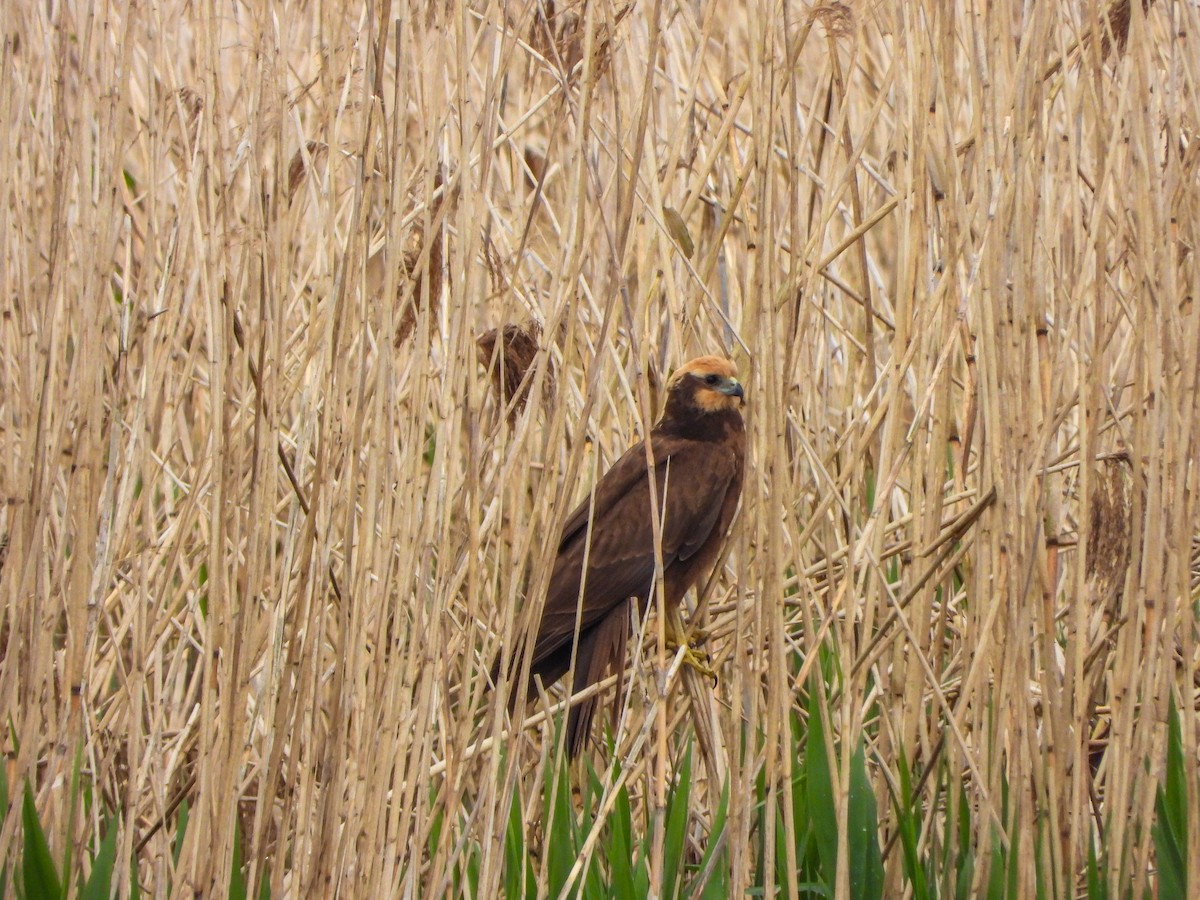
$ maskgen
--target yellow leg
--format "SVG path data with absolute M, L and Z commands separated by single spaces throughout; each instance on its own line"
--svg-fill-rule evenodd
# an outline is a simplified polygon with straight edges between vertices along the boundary
M 714 688 L 718 682 L 717 672 L 711 667 L 709 655 L 697 646 L 707 640 L 707 634 L 698 628 L 689 635 L 677 610 L 672 610 L 668 613 L 665 623 L 667 647 L 673 651 L 683 647 L 682 662 L 704 676 L 713 679 Z

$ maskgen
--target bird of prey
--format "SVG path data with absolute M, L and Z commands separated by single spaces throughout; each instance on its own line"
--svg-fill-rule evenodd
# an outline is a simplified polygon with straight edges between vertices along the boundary
M 622 455 L 565 521 L 531 658 L 527 696 L 536 696 L 536 677 L 547 687 L 568 672 L 575 654 L 572 694 L 604 678 L 610 669 L 622 674 L 630 628 L 629 601 L 636 601 L 644 615 L 655 589 L 655 541 L 645 441 L 640 441 Z M 685 364 L 669 378 L 664 413 L 649 435 L 659 516 L 666 610 L 675 610 L 687 591 L 713 569 L 738 504 L 743 480 L 746 435 L 740 409 L 745 395 L 732 364 L 721 357 L 703 356 Z M 585 744 L 596 702 L 595 696 L 571 708 L 567 725 L 568 752 L 574 758 Z M 498 654 L 491 673 L 495 684 L 501 668 Z M 513 654 L 513 672 L 519 670 L 523 654 Z M 518 696 L 514 688 L 509 704 Z

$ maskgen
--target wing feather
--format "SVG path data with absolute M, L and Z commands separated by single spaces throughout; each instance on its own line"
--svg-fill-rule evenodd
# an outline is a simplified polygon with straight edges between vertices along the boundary
M 529 690 L 532 694 L 539 678 L 546 686 L 559 680 L 575 664 L 572 693 L 602 679 L 609 670 L 622 674 L 629 631 L 629 601 L 635 599 L 644 612 L 653 590 L 656 558 L 654 508 L 661 513 L 661 556 L 667 605 L 673 605 L 717 562 L 722 538 L 734 515 L 742 487 L 745 440 L 744 424 L 732 398 L 743 396 L 729 363 L 707 356 L 684 366 L 670 384 L 664 416 L 649 435 L 654 455 L 648 470 L 646 443 L 639 442 L 620 457 L 564 522 L 537 633 L 532 638 Z M 595 696 L 574 706 L 568 717 L 568 750 L 573 757 L 583 748 L 599 698 Z M 700 373 L 711 387 L 710 373 L 727 379 L 716 401 L 703 392 Z M 499 653 L 492 665 L 492 681 L 500 679 Z M 622 696 L 619 688 L 613 700 L 615 714 L 621 708 Z M 519 700 L 516 690 L 509 697 L 510 707 Z
M 590 496 L 569 516 L 564 529 L 533 655 L 534 667 L 554 656 L 574 635 L 578 615 L 582 632 L 602 621 L 618 605 L 635 596 L 645 603 L 653 586 L 655 559 L 649 488 L 644 444 L 639 443 L 625 453 L 596 486 L 594 508 Z M 664 569 L 677 560 L 687 560 L 706 543 L 721 512 L 726 494 L 735 476 L 737 461 L 731 450 L 715 443 L 664 436 L 652 440 L 656 460 L 655 475 L 660 506 L 664 511 L 662 550 Z M 580 582 L 586 553 L 587 573 L 580 612 Z

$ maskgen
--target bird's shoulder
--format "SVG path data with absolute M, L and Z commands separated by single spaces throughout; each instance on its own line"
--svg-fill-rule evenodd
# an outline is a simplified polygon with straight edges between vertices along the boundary
M 676 497 L 705 507 L 712 503 L 714 494 L 724 495 L 729 483 L 740 474 L 741 458 L 738 447 L 730 442 L 697 438 L 656 428 L 650 434 L 650 445 L 658 482 L 662 485 L 665 478 L 668 487 L 666 502 L 672 505 Z M 643 439 L 630 447 L 601 478 L 595 487 L 569 515 L 563 527 L 560 546 L 565 546 L 584 528 L 593 514 L 596 520 L 602 520 L 623 502 L 646 493 L 648 484 L 646 443 Z M 671 480 L 687 489 L 669 490 Z

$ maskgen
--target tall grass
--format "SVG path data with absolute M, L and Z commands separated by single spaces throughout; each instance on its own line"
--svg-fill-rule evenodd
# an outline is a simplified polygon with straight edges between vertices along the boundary
M 1200 626 L 1200 52 L 1200 10 L 1186 2 L 712 2 L 103 3 L 8 3 L 0 68 L 0 289 L 0 707 L 5 719 L 0 874 L 27 893 L 46 866 L 71 891 L 107 860 L 120 895 L 269 890 L 271 896 L 541 895 L 618 883 L 652 891 L 853 895 L 872 869 L 863 828 L 877 839 L 883 896 L 1127 896 L 1200 882 Z M 492 656 L 535 620 L 560 521 L 589 485 L 654 420 L 670 368 L 707 351 L 732 355 L 748 387 L 749 469 L 741 510 L 718 575 L 695 602 L 720 679 L 715 690 L 663 647 L 661 616 L 640 623 L 624 716 L 567 777 L 555 742 L 557 691 L 512 725 L 484 685 Z M 514 357 L 500 335 L 529 334 Z

